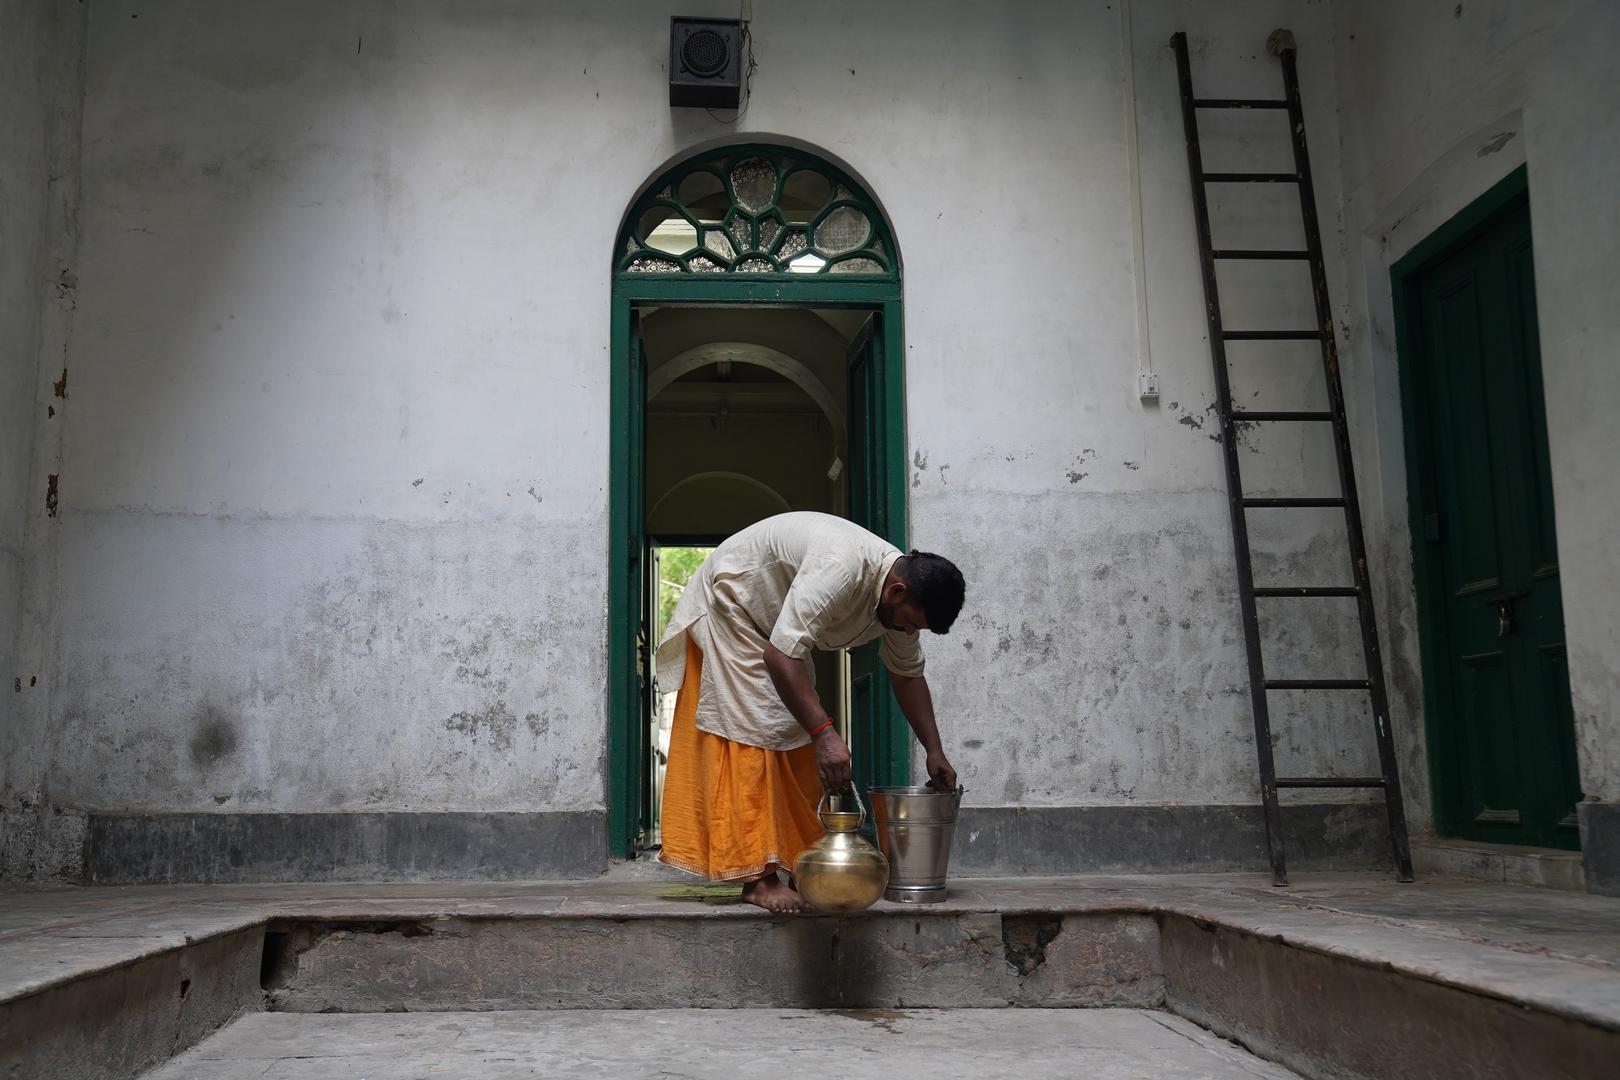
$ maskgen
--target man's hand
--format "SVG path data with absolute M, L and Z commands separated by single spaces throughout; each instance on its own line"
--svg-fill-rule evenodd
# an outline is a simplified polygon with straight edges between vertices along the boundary
M 958 785 L 956 772 L 941 750 L 927 755 L 926 767 L 930 777 L 929 786 L 947 792 L 955 791 Z
M 851 756 L 846 744 L 835 728 L 829 726 L 818 734 L 814 740 L 817 766 L 825 791 L 838 792 L 848 786 L 851 780 Z

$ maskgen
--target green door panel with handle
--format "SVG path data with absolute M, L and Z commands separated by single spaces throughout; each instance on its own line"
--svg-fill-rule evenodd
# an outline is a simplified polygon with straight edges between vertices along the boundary
M 1463 237 L 1404 277 L 1411 405 L 1418 409 L 1417 486 L 1422 517 L 1417 556 L 1426 581 L 1424 621 L 1437 620 L 1426 651 L 1426 677 L 1440 684 L 1430 696 L 1438 823 L 1443 833 L 1474 840 L 1578 848 L 1574 809 L 1579 797 L 1540 366 L 1528 202 L 1521 191 Z

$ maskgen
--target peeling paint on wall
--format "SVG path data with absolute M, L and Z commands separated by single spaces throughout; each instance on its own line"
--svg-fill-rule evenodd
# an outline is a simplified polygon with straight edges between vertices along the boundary
M 497 701 L 480 710 L 457 712 L 445 721 L 446 729 L 466 736 L 475 743 L 484 742 L 493 750 L 500 752 L 510 751 L 513 744 L 513 736 L 517 723 L 517 718 L 505 701 Z

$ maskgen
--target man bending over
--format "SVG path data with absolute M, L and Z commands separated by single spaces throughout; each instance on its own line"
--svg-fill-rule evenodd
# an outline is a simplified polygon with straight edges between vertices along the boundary
M 799 511 L 765 519 L 724 541 L 690 579 L 656 653 L 660 688 L 678 689 L 662 808 L 663 862 L 714 880 L 742 882 L 744 899 L 775 913 L 799 913 L 809 907 L 779 870 L 791 872 L 799 855 L 823 834 L 814 810 L 822 791 L 840 791 L 851 779 L 850 753 L 815 692 L 811 650 L 852 648 L 881 637 L 880 655 L 903 713 L 925 752 L 931 785 L 954 790 L 957 777 L 940 744 L 917 631 L 948 632 L 964 602 L 964 578 L 950 560 L 916 550 L 908 555 L 850 521 L 824 514 Z

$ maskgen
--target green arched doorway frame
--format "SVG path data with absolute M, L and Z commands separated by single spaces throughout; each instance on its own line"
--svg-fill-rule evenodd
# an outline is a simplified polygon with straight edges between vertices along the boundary
M 851 484 L 864 486 L 864 496 L 851 499 L 852 517 L 907 550 L 905 413 L 901 267 L 900 253 L 882 212 L 861 182 L 825 156 L 796 145 L 754 143 L 716 147 L 686 156 L 644 185 L 626 212 L 615 242 L 611 297 L 610 576 L 608 815 L 610 854 L 617 859 L 635 856 L 650 804 L 644 759 L 648 757 L 644 680 L 650 679 L 653 649 L 639 612 L 648 571 L 644 469 L 647 370 L 636 327 L 636 309 L 642 306 L 851 308 L 873 313 L 870 329 L 852 348 L 852 393 L 866 404 L 859 416 L 850 411 Z M 887 688 L 874 697 L 873 728 L 854 751 L 869 783 L 909 783 L 909 732 Z M 814 206 L 819 188 L 810 173 L 825 179 L 825 198 Z M 667 225 L 651 247 L 648 236 L 666 221 Z

